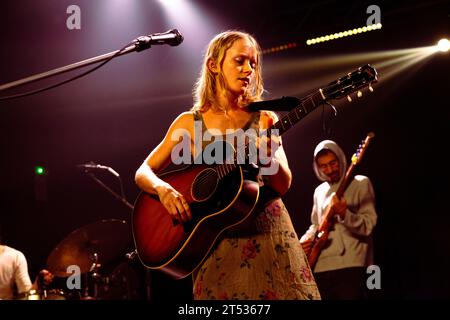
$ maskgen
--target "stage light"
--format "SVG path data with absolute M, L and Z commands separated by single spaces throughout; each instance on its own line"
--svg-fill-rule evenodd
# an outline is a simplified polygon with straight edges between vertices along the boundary
M 450 48 L 450 41 L 447 39 L 442 39 L 437 43 L 436 47 L 436 51 L 447 52 Z
M 35 166 L 35 174 L 38 175 L 44 175 L 46 172 L 45 168 L 41 166 Z
M 198 58 L 198 52 L 204 49 L 207 45 L 209 41 L 216 33 L 217 29 L 221 29 L 219 26 L 223 25 L 222 17 L 217 16 L 208 11 L 206 7 L 197 1 L 179 0 L 160 0 L 159 3 L 163 14 L 163 18 L 166 24 L 177 28 L 184 37 L 185 41 L 180 48 L 186 61 L 191 61 Z
M 341 32 L 335 33 L 328 35 L 317 37 L 312 39 L 308 39 L 306 42 L 307 45 L 311 45 L 317 43 L 325 42 L 326 41 L 338 39 L 340 38 L 358 34 L 363 33 L 369 31 L 380 29 L 382 28 L 382 24 L 380 23 L 351 29 Z

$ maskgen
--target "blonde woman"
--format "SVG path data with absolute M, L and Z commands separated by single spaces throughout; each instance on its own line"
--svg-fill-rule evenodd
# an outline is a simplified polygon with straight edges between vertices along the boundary
M 268 150 L 270 161 L 264 163 L 264 167 L 277 168 L 273 173 L 261 176 L 261 169 L 257 179 L 261 186 L 259 199 L 251 220 L 245 227 L 228 230 L 224 232 L 209 255 L 194 273 L 194 282 L 193 291 L 194 299 L 320 299 L 319 292 L 289 216 L 281 198 L 289 189 L 292 177 L 286 156 L 278 138 L 276 147 Z M 180 114 L 172 123 L 161 143 L 150 153 L 136 173 L 136 183 L 145 192 L 157 195 L 169 214 L 181 223 L 185 223 L 192 219 L 192 213 L 188 203 L 181 193 L 156 175 L 168 165 L 171 160 L 172 152 L 180 141 L 172 138 L 174 133 L 182 129 L 189 133 L 192 158 L 202 152 L 211 141 L 194 141 L 196 124 L 200 124 L 203 131 L 212 132 L 214 137 L 223 139 L 231 132 L 241 129 L 245 130 L 254 129 L 258 131 L 270 127 L 277 119 L 274 113 L 266 111 L 252 112 L 247 109 L 248 103 L 260 100 L 264 90 L 261 70 L 262 56 L 260 47 L 254 37 L 247 33 L 233 30 L 218 34 L 210 42 L 205 55 L 201 73 L 195 87 L 194 105 L 191 110 Z

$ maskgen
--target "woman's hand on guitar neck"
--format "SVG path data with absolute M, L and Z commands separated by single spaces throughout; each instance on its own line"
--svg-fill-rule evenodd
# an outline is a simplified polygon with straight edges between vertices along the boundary
M 272 165 L 272 161 L 274 161 L 275 153 L 281 145 L 281 140 L 279 136 L 270 136 L 264 135 L 261 137 L 256 137 L 256 147 L 258 150 L 258 161 L 257 165 L 260 167 L 268 167 Z
M 165 183 L 155 188 L 159 197 L 160 201 L 175 221 L 182 222 L 186 222 L 192 219 L 191 211 L 189 206 L 183 195 L 176 190 L 168 183 Z

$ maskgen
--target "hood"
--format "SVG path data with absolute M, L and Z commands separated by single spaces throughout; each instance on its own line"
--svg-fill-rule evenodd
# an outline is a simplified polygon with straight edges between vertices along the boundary
M 328 177 L 320 171 L 317 165 L 315 160 L 317 155 L 321 150 L 326 149 L 330 150 L 330 151 L 334 152 L 338 159 L 340 167 L 340 171 L 341 177 L 345 174 L 346 170 L 346 159 L 345 155 L 343 151 L 337 144 L 337 143 L 331 140 L 324 140 L 319 143 L 316 147 L 314 151 L 313 168 L 316 175 L 319 180 L 323 181 L 327 181 Z

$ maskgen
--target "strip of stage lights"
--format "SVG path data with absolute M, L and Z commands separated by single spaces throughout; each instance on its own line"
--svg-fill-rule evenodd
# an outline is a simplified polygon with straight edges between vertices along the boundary
M 382 25 L 379 23 L 375 24 L 341 32 L 315 38 L 306 40 L 306 45 L 311 45 L 319 43 L 337 39 L 370 31 L 381 29 Z M 287 44 L 261 50 L 263 54 L 268 54 L 294 48 L 299 46 L 299 43 L 294 42 Z
M 362 27 L 349 30 L 342 32 L 331 34 L 325 36 L 317 37 L 312 39 L 308 39 L 306 42 L 307 45 L 311 45 L 320 43 L 345 37 L 362 33 L 369 31 L 377 30 L 382 28 L 382 24 L 380 23 Z

